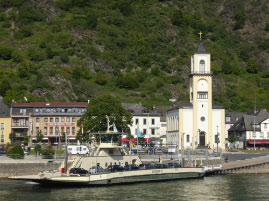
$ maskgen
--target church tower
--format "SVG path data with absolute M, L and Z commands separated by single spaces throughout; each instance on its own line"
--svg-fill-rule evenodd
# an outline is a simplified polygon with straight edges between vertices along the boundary
M 190 101 L 193 106 L 193 141 L 192 146 L 193 148 L 198 146 L 203 147 L 208 146 L 212 146 L 212 135 L 211 137 L 212 131 L 212 76 L 210 59 L 210 53 L 206 51 L 201 41 L 198 48 L 191 58 L 191 62 L 190 85 Z

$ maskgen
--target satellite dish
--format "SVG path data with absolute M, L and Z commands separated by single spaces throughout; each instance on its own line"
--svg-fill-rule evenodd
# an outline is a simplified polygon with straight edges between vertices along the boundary
M 24 101 L 27 102 L 28 101 L 26 97 L 24 97 Z

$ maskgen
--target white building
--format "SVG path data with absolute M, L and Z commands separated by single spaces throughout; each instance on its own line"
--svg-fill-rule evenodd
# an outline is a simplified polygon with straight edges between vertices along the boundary
M 149 110 L 141 105 L 142 104 L 130 103 L 122 103 L 123 107 L 133 115 L 132 122 L 133 120 L 133 124 L 130 128 L 131 135 L 135 138 L 137 138 L 137 130 L 139 129 L 141 134 L 145 139 L 147 142 L 150 138 L 151 141 L 158 141 L 160 140 L 161 132 L 160 114 L 155 110 Z M 124 139 L 127 136 L 123 136 Z
M 190 148 L 194 149 L 198 147 L 202 148 L 207 147 L 213 150 L 220 148 L 225 149 L 225 111 L 223 107 L 212 105 L 212 78 L 210 54 L 205 49 L 201 42 L 197 50 L 191 58 L 190 88 L 190 102 L 179 104 L 167 111 L 167 143 L 175 145 L 180 150 L 182 146 L 185 148 Z

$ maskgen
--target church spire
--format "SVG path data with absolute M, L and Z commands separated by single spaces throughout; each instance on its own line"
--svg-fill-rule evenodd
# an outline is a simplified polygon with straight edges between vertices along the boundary
M 199 45 L 196 51 L 195 50 L 195 54 L 207 54 L 210 52 L 207 52 L 207 51 L 203 45 L 202 42 L 203 41 L 202 36 L 203 33 L 201 31 L 197 34 L 199 34 Z
M 209 54 L 209 52 L 207 52 L 207 51 L 201 42 L 200 42 L 198 47 L 196 51 L 195 50 L 195 54 Z

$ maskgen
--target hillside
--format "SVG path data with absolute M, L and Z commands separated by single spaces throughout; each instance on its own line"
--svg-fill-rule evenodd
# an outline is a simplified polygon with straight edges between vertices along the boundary
M 269 3 L 265 0 L 246 0 L 242 1 L 216 0 L 180 0 L 176 1 L 154 0 L 15 0 L 0 0 L 0 95 L 4 96 L 4 101 L 9 105 L 12 100 L 23 101 L 24 95 L 30 101 L 85 101 L 98 95 L 108 93 L 118 97 L 125 102 L 141 102 L 148 107 L 154 105 L 170 105 L 169 98 L 175 98 L 180 101 L 188 100 L 189 88 L 190 57 L 198 46 L 199 31 L 203 31 L 204 45 L 211 54 L 212 59 L 214 103 L 224 106 L 228 111 L 245 111 L 254 107 L 255 97 L 257 101 L 257 107 L 269 109 Z

